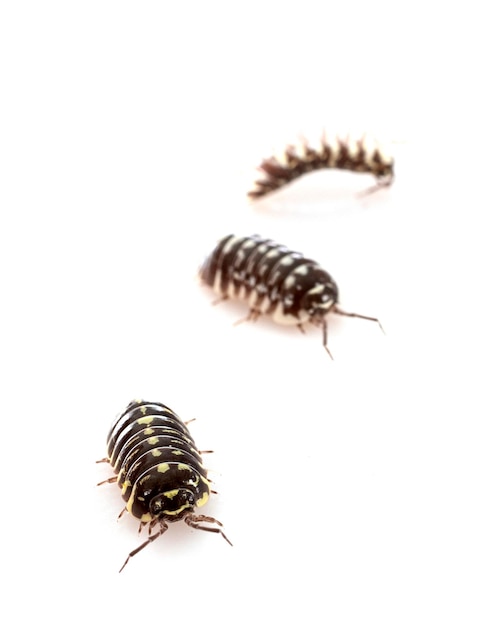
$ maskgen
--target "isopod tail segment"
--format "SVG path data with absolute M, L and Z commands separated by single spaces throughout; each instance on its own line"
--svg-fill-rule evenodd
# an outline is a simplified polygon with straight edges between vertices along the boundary
M 182 519 L 189 526 L 196 529 L 220 534 L 227 542 L 231 547 L 233 545 L 221 528 L 222 523 L 215 518 L 204 515 L 189 514 Z M 119 571 L 120 574 L 129 562 L 129 560 L 158 538 L 168 530 L 168 525 L 164 518 L 153 520 L 148 524 L 148 539 L 135 549 L 130 552 Z M 155 534 L 151 534 L 152 530 L 158 522 L 161 528 Z M 203 526 L 204 523 L 215 524 L 216 527 Z M 140 532 L 142 527 L 140 524 Z

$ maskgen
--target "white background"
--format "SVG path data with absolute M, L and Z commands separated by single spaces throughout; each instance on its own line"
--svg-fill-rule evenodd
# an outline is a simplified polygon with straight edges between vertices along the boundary
M 2 452 L 1 457 L 2 607 L 9 625 L 43 621 L 96 624 L 191 623 L 210 624 L 271 623 L 370 624 L 500 624 L 502 568 L 500 325 L 501 107 L 499 22 L 487 2 L 351 3 L 7 2 L 0 7 L 0 199 Z M 116 486 L 95 487 L 111 470 L 93 462 L 105 454 L 105 438 L 112 419 L 135 396 L 167 403 L 184 419 L 197 418 L 190 428 L 200 447 L 217 451 L 207 459 L 218 492 L 203 512 L 223 520 L 233 549 L 218 537 L 177 524 L 117 573 L 128 552 L 139 544 L 135 519 L 115 520 L 123 504 Z M 343 308 L 380 317 L 386 334 L 373 323 L 332 316 L 329 327 L 330 361 L 315 327 L 307 335 L 263 321 L 233 326 L 246 309 L 228 302 L 212 307 L 213 295 L 197 283 L 197 267 L 220 236 L 260 232 L 319 260 L 338 280 Z M 253 207 L 246 199 L 247 184 L 260 158 L 302 133 L 326 128 L 333 132 L 370 131 L 396 156 L 396 183 L 390 190 L 359 200 L 356 194 L 373 183 L 370 177 L 338 172 L 312 174 Z

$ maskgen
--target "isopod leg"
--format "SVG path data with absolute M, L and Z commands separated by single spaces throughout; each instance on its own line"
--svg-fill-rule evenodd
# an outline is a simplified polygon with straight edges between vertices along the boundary
M 185 518 L 185 523 L 191 527 L 201 530 L 220 534 L 232 547 L 233 545 L 228 538 L 220 528 L 213 528 L 201 525 L 203 523 L 212 523 L 222 527 L 222 523 L 214 518 L 208 516 L 202 515 L 190 515 Z
M 380 190 L 391 185 L 393 181 L 393 176 L 390 176 L 377 181 L 376 184 L 359 193 L 357 197 L 364 197 Z
M 327 324 L 325 319 L 323 318 L 321 324 L 322 322 L 323 341 L 323 345 L 329 356 L 332 360 L 334 360 L 332 355 L 329 349 L 327 344 L 328 342 L 328 337 Z
M 137 548 L 131 552 L 129 554 L 126 560 L 118 572 L 121 573 L 131 558 L 137 554 L 146 547 L 146 546 L 154 541 L 164 533 L 168 529 L 168 525 L 163 525 L 159 531 L 153 535 L 152 535 L 142 544 Z
M 123 514 L 127 512 L 127 508 L 125 506 L 121 511 L 117 518 L 117 521 L 119 521 L 123 515 Z
M 213 307 L 214 306 L 217 305 L 224 301 L 228 299 L 228 297 L 229 296 L 225 295 L 218 298 L 211 303 Z
M 98 487 L 107 483 L 113 483 L 117 482 L 118 476 L 114 476 L 108 479 L 102 481 L 97 484 Z
M 238 325 L 242 323 L 250 321 L 255 322 L 257 321 L 261 314 L 258 310 L 254 309 L 250 309 L 249 313 L 248 314 L 245 318 L 241 318 L 241 319 L 234 322 L 234 326 Z

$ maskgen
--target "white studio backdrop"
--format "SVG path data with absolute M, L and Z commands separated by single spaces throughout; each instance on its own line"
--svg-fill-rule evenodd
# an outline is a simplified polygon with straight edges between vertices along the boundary
M 500 45 L 490 4 L 420 3 L 245 3 L 19 2 L 0 5 L 0 254 L 2 278 L 0 369 L 3 398 L 3 613 L 13 624 L 45 619 L 92 622 L 196 619 L 209 624 L 315 622 L 330 624 L 499 624 L 501 569 L 500 354 L 499 233 L 500 96 L 497 85 Z M 123 504 L 116 486 L 95 487 L 111 470 L 93 462 L 104 456 L 106 433 L 115 416 L 136 396 L 166 403 L 187 421 L 200 448 L 216 450 L 207 461 L 218 493 L 203 511 L 223 521 L 233 549 L 217 537 L 177 524 L 117 573 L 128 552 L 141 543 L 135 519 L 115 520 Z M 214 296 L 197 280 L 197 268 L 219 238 L 231 232 L 269 236 L 319 261 L 337 279 L 344 308 L 380 318 L 386 334 L 370 322 L 333 316 L 328 326 L 332 362 L 323 349 L 319 329 L 309 328 L 306 335 L 262 321 L 234 326 L 247 310 L 234 302 L 212 306 Z M 325 128 L 333 133 L 373 133 L 396 157 L 396 182 L 391 188 L 361 199 L 357 194 L 373 183 L 370 176 L 331 171 L 311 174 L 255 205 L 245 198 L 259 160 L 302 134 L 316 138 Z

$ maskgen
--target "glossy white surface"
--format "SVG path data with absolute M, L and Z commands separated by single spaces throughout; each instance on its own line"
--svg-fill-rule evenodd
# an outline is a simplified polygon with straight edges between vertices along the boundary
M 103 624 L 189 623 L 230 624 L 499 624 L 502 550 L 500 357 L 501 351 L 500 153 L 499 34 L 488 3 L 452 10 L 451 3 L 353 3 L 336 8 L 314 2 L 301 7 L 232 3 L 148 4 L 88 2 L 79 6 L 52 2 L 2 5 L 0 13 L 1 86 L 0 154 L 1 370 L 3 430 L 1 520 L 4 612 L 9 623 L 37 622 Z M 200 447 L 217 451 L 208 460 L 218 493 L 202 512 L 220 518 L 233 545 L 179 523 L 117 573 L 128 552 L 140 544 L 134 520 L 115 520 L 123 505 L 116 486 L 94 487 L 110 473 L 94 461 L 102 457 L 111 420 L 135 396 L 166 403 L 187 420 Z M 337 279 L 344 309 L 379 317 L 386 334 L 370 322 L 332 316 L 328 329 L 333 362 L 322 348 L 320 329 L 309 328 L 307 335 L 265 320 L 233 326 L 247 311 L 240 303 L 211 306 L 214 295 L 197 283 L 197 267 L 218 238 L 229 233 L 267 235 L 318 260 Z M 374 179 L 345 172 L 316 172 L 252 206 L 245 197 L 255 164 L 292 138 L 326 128 L 333 133 L 369 131 L 396 155 L 396 181 L 391 189 L 359 198 Z

